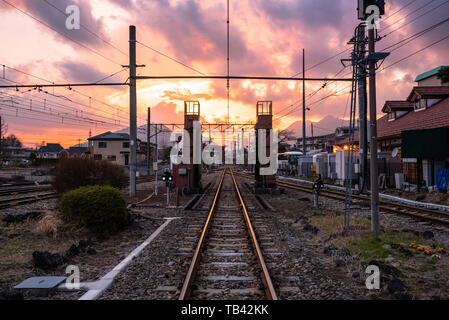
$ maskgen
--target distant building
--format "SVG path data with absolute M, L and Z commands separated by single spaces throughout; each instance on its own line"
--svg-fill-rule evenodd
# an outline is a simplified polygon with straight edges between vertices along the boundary
M 69 157 L 85 157 L 88 153 L 89 155 L 89 148 L 87 147 L 77 147 L 73 146 L 65 150 L 67 151 Z
M 92 137 L 88 139 L 89 145 L 89 152 L 94 159 L 99 160 L 107 160 L 124 166 L 128 166 L 130 162 L 130 138 L 128 133 L 113 133 L 109 131 L 99 135 Z M 140 140 L 137 140 L 137 161 L 142 163 L 145 159 L 145 152 L 140 149 Z
M 58 158 L 60 154 L 64 149 L 60 144 L 54 143 L 47 143 L 47 145 L 45 146 L 40 147 L 37 152 L 37 156 L 38 158 L 49 159 L 56 159 Z
M 17 163 L 27 164 L 29 163 L 28 159 L 29 159 L 34 150 L 30 148 L 19 147 L 7 146 L 3 146 L 0 150 L 0 165 L 2 165 L 2 163 L 7 164 L 12 162 L 13 163 Z
M 322 150 L 320 151 L 325 152 L 334 153 L 334 146 L 340 147 L 342 148 L 349 143 L 349 134 L 350 132 L 349 127 L 337 127 L 334 133 L 311 137 L 313 136 L 306 136 L 306 153 L 315 150 Z M 358 128 L 355 128 L 354 136 L 354 140 L 355 144 L 358 144 Z M 302 151 L 302 138 L 298 138 L 297 143 L 298 149 Z

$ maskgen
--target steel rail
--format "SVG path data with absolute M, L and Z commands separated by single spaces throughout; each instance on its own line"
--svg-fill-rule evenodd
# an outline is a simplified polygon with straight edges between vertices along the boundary
M 39 195 L 24 197 L 16 199 L 14 199 L 0 200 L 0 209 L 3 209 L 13 207 L 24 204 L 36 202 L 43 200 L 55 198 L 59 197 L 58 196 L 58 194 L 54 193 L 49 193 L 47 194 Z
M 386 212 L 398 215 L 407 216 L 416 219 L 420 219 L 424 220 L 447 227 L 449 227 L 449 214 L 442 212 L 434 211 L 422 208 L 387 202 L 388 201 L 380 201 L 380 209 Z M 329 190 L 324 191 L 320 194 L 325 197 L 341 201 L 345 200 L 343 195 L 337 191 Z M 312 190 L 308 188 L 292 184 L 293 183 L 278 182 L 278 185 L 297 190 L 309 193 L 312 193 Z M 357 195 L 353 195 L 354 198 L 361 200 L 361 202 L 352 202 L 353 205 L 368 206 L 370 205 L 365 200 L 370 200 L 369 198 Z
M 386 201 L 380 201 L 380 209 L 393 214 L 411 217 L 411 218 L 424 220 L 447 227 L 449 227 L 449 214 L 444 212 L 430 210 L 423 208 L 415 207 L 397 203 L 393 203 Z M 290 182 L 282 182 L 278 181 L 277 184 L 280 186 L 308 193 L 313 193 L 312 189 Z M 320 193 L 321 196 L 340 201 L 345 201 L 344 195 L 337 191 L 331 190 L 325 190 Z M 370 200 L 369 198 L 358 195 L 354 195 L 352 197 L 363 201 Z M 243 173 L 237 173 L 240 175 L 253 180 L 253 176 Z M 353 202 L 354 205 L 369 206 L 369 204 L 363 203 Z
M 273 300 L 278 300 L 277 295 L 272 282 L 261 251 L 253 228 L 244 202 L 239 189 L 232 169 L 229 168 L 233 181 L 235 189 L 239 198 L 243 211 L 245 220 L 247 225 L 252 244 L 256 253 L 258 264 L 262 271 L 261 275 L 263 283 L 264 283 L 266 292 L 268 299 Z
M 181 290 L 178 300 L 186 300 L 190 297 L 191 289 L 191 285 L 195 277 L 197 271 L 197 267 L 199 263 L 201 250 L 204 244 L 213 214 L 215 210 L 216 205 L 222 186 L 224 178 L 226 172 L 226 168 L 222 174 L 220 180 L 216 193 L 207 218 L 199 241 L 194 254 Z
M 7 190 L 4 190 L 0 189 L 0 196 L 12 196 L 14 195 L 35 192 L 40 192 L 52 190 L 52 188 L 50 187 L 32 187 L 30 188 L 19 188 Z
M 409 205 L 382 200 L 380 204 L 384 209 L 389 210 L 395 210 L 399 211 L 399 208 L 406 210 L 412 211 L 416 211 L 421 213 L 441 217 L 445 219 L 449 219 L 449 213 L 446 212 L 436 211 L 424 208 L 416 207 Z M 279 185 L 289 188 L 292 188 L 309 192 L 311 191 L 306 187 L 302 186 L 289 182 L 278 182 Z M 328 195 L 336 195 L 332 198 L 338 199 L 336 197 L 341 196 L 341 192 L 333 190 L 325 190 L 322 194 L 323 196 L 328 197 Z M 353 198 L 363 201 L 370 200 L 368 197 L 359 195 L 353 195 Z M 354 202 L 352 204 L 359 204 L 363 205 L 362 203 Z

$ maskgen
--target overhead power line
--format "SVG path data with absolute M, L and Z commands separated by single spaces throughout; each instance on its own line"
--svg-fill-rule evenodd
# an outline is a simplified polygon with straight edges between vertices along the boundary
M 87 98 L 90 100 L 88 101 L 94 101 L 110 108 L 116 111 L 121 109 L 117 106 L 113 106 L 105 102 L 94 97 L 88 95 L 84 93 L 73 88 L 72 87 L 70 91 Z M 50 84 L 54 84 L 54 82 L 35 75 L 33 74 L 28 73 L 21 70 L 4 65 L 2 66 L 6 68 L 7 68 L 26 75 L 46 82 Z M 71 102 L 77 103 L 72 100 L 64 96 L 61 96 L 65 99 Z M 144 123 L 146 123 L 146 119 L 141 118 L 140 120 Z
M 402 58 L 386 66 L 376 73 L 379 73 L 385 70 L 386 69 L 391 67 L 423 51 L 449 38 L 449 35 L 446 35 L 446 36 L 424 47 Z
M 401 11 L 412 4 L 418 0 L 413 0 L 411 1 L 405 5 L 400 8 L 396 11 L 384 19 L 383 20 L 385 21 L 389 19 L 393 16 Z
M 309 71 L 347 52 L 351 50 L 351 48 L 347 48 L 313 65 L 304 71 Z M 395 29 L 382 37 L 386 37 L 390 34 L 395 32 L 404 26 L 409 24 L 444 5 L 449 2 L 447 1 L 431 9 L 403 25 Z M 398 22 L 403 20 L 412 14 L 429 5 L 436 0 L 431 0 L 430 2 L 411 12 L 404 17 L 398 20 L 386 28 L 386 30 Z M 387 20 L 407 7 L 417 1 L 413 0 L 407 4 L 403 6 L 392 14 L 384 19 L 384 21 Z M 291 76 L 295 77 L 301 74 L 303 72 L 299 72 Z
M 393 44 L 382 49 L 381 51 L 385 51 L 390 49 L 394 47 L 390 52 L 392 52 L 415 40 L 428 32 L 433 30 L 438 27 L 448 22 L 449 18 L 447 18 L 427 28 L 416 33 L 397 42 Z
M 123 65 L 109 58 L 97 51 L 89 47 L 78 41 L 73 39 L 67 35 L 61 32 L 29 13 L 17 7 L 8 1 L 6 0 L 2 0 L 3 2 L 17 10 L 41 24 L 57 33 L 65 38 L 86 49 L 101 57 L 106 60 L 107 60 L 112 63 L 122 66 Z
M 139 41 L 136 41 L 136 42 L 144 47 L 157 53 L 162 56 L 175 62 L 185 67 L 202 75 L 206 76 L 206 74 L 176 59 L 171 57 L 164 53 L 158 50 L 153 48 L 150 46 L 143 43 Z
M 127 57 L 129 57 L 127 53 L 123 51 L 116 46 L 111 43 L 96 33 L 92 31 L 81 23 L 80 22 L 80 27 L 89 33 L 114 49 L 119 52 L 123 55 Z M 68 15 L 62 10 L 56 6 L 52 3 L 47 0 L 41 0 L 43 1 L 47 4 L 55 9 L 63 15 L 66 16 Z
M 30 108 L 34 106 L 42 107 L 43 110 L 53 110 L 58 111 L 62 109 L 64 113 L 70 112 L 78 118 L 81 117 L 81 118 L 85 115 L 99 118 L 104 119 L 109 121 L 113 121 L 120 126 L 121 121 L 120 119 L 103 116 L 92 112 L 91 111 L 79 109 L 54 102 L 55 101 L 45 99 L 37 96 L 26 93 L 23 93 L 31 97 L 27 98 L 22 96 L 6 93 L 0 93 L 1 95 L 14 101 L 28 105 L 29 103 Z M 99 109 L 94 111 L 100 111 Z
M 407 20 L 407 22 L 399 26 L 386 34 L 380 36 L 381 39 L 386 37 L 391 34 L 397 31 L 410 24 L 423 17 L 441 7 L 448 3 L 449 3 L 449 0 L 447 0 L 442 3 L 433 8 L 432 8 L 410 20 Z M 404 20 L 408 17 L 414 13 L 427 6 L 436 0 L 433 0 L 411 12 L 402 18 L 398 20 L 397 20 L 392 24 L 388 25 L 386 28 L 381 31 L 381 33 L 384 32 L 400 21 Z

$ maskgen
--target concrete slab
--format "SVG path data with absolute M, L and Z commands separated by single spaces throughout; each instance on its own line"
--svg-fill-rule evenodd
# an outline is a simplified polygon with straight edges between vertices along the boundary
M 53 289 L 57 287 L 63 282 L 67 279 L 67 277 L 61 276 L 44 276 L 40 277 L 32 277 L 25 280 L 19 284 L 14 287 L 14 289 L 42 289 L 46 290 Z

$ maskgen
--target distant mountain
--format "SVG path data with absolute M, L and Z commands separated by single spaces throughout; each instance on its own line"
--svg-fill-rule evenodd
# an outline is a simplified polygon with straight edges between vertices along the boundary
M 313 135 L 316 136 L 329 134 L 334 132 L 337 127 L 349 125 L 349 121 L 338 118 L 331 115 L 328 115 L 322 119 L 318 122 L 313 122 Z M 286 128 L 285 130 L 293 132 L 293 136 L 298 137 L 302 137 L 302 121 L 296 121 Z M 311 121 L 306 121 L 306 135 L 309 136 L 311 135 Z

